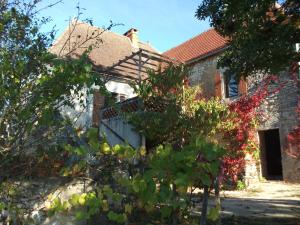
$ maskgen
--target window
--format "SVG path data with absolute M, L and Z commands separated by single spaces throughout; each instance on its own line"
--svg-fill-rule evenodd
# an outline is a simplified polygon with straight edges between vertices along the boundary
M 192 67 L 192 68 L 189 73 L 189 82 L 192 86 L 197 85 L 200 83 L 202 74 L 203 74 L 203 68 L 199 67 L 199 68 L 196 66 Z
M 231 73 L 226 73 L 224 77 L 224 88 L 225 98 L 229 98 L 238 96 L 238 83 L 235 75 Z

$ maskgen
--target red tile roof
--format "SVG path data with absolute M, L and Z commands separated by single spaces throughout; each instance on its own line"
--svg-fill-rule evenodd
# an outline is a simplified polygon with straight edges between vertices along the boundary
M 182 62 L 186 62 L 206 55 L 213 52 L 221 49 L 225 47 L 227 43 L 226 39 L 216 32 L 216 30 L 212 28 L 207 31 L 200 34 L 181 44 L 163 53 L 163 55 L 176 59 Z

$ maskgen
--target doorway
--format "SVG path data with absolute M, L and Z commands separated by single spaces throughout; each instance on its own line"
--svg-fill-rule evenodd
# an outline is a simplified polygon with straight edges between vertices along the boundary
M 270 180 L 281 180 L 283 179 L 282 174 L 282 168 L 281 149 L 279 131 L 279 129 L 271 129 L 269 130 L 259 131 L 259 132 L 261 155 L 262 176 L 267 179 Z

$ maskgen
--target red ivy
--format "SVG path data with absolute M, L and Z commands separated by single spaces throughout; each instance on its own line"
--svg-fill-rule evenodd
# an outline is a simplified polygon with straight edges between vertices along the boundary
M 234 124 L 234 129 L 228 132 L 225 132 L 225 134 L 229 144 L 228 148 L 229 154 L 223 161 L 223 175 L 226 179 L 230 179 L 235 184 L 242 174 L 243 174 L 245 166 L 245 161 L 244 159 L 247 152 L 251 154 L 254 149 L 251 143 L 256 142 L 255 137 L 255 126 L 253 122 L 257 118 L 263 118 L 263 114 L 257 110 L 262 103 L 269 95 L 277 93 L 281 89 L 284 84 L 282 83 L 274 90 L 269 90 L 270 84 L 272 82 L 278 82 L 278 77 L 274 76 L 268 76 L 262 83 L 262 84 L 254 93 L 242 96 L 238 100 L 234 101 L 229 104 L 229 109 L 234 115 L 229 119 L 232 124 Z

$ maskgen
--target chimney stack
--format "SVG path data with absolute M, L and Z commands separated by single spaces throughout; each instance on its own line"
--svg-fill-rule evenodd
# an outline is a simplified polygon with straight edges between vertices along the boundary
M 134 28 L 129 29 L 126 33 L 125 31 L 124 36 L 126 36 L 131 40 L 132 44 L 135 48 L 139 48 L 139 44 L 137 43 L 139 43 L 138 34 L 138 30 Z

